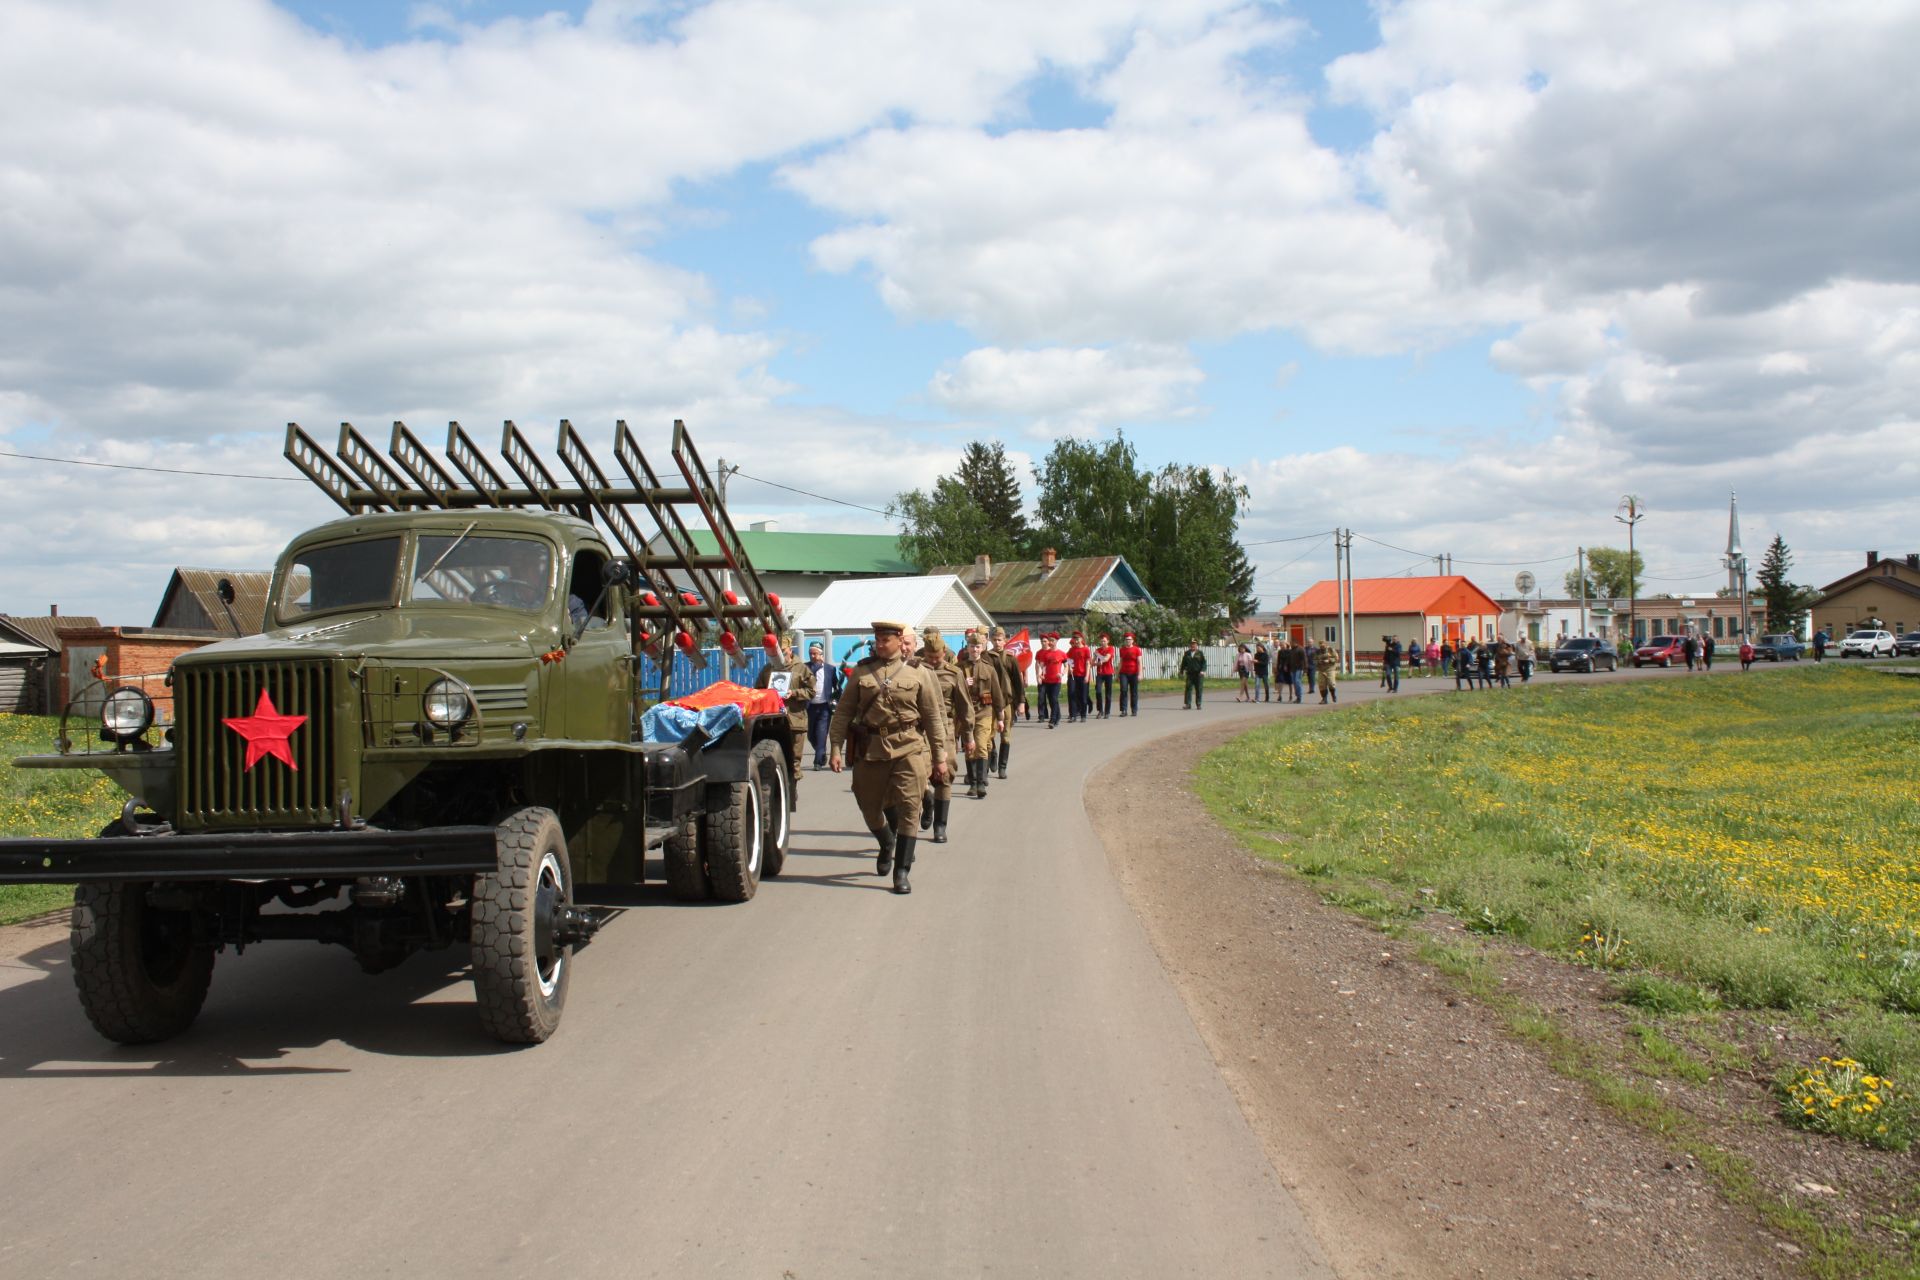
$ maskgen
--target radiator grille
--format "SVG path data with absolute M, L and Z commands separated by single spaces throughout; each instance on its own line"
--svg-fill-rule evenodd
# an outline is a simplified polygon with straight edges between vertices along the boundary
M 181 818 L 186 826 L 327 826 L 334 821 L 329 782 L 334 770 L 335 726 L 331 721 L 333 668 L 326 662 L 252 662 L 176 669 L 174 690 L 178 731 Z M 246 769 L 247 740 L 224 721 L 253 715 L 264 690 L 278 714 L 306 716 L 287 740 L 297 769 L 269 755 Z

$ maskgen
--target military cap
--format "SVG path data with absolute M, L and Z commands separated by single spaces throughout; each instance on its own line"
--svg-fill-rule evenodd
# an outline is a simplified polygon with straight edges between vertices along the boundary
M 1004 627 L 996 625 L 991 628 L 990 633 L 991 637 L 996 638 L 1005 638 L 1007 633 Z
M 876 620 L 870 623 L 870 629 L 877 634 L 888 632 L 904 634 L 908 629 L 907 623 L 891 620 Z

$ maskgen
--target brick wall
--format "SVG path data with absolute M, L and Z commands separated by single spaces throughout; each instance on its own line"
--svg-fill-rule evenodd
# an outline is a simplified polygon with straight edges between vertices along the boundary
M 214 642 L 217 636 L 144 628 L 102 628 L 64 632 L 59 697 L 62 706 L 87 688 L 93 679 L 91 667 L 95 657 L 104 656 L 108 688 L 123 684 L 142 689 L 155 702 L 156 720 L 162 724 L 172 722 L 172 697 L 164 679 L 175 657 Z M 102 691 L 96 690 L 90 701 Z

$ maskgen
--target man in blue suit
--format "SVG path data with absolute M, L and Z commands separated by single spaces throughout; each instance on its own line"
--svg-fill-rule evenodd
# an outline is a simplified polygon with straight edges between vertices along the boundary
M 809 647 L 808 666 L 814 676 L 814 689 L 807 707 L 807 736 L 814 753 L 813 769 L 820 770 L 826 768 L 829 740 L 829 728 L 835 703 L 840 693 L 842 679 L 840 669 L 826 660 L 823 644 L 814 641 Z

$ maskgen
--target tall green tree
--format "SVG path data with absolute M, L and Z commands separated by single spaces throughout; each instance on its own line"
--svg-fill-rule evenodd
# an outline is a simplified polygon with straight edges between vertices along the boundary
M 1124 556 L 1156 599 L 1178 616 L 1209 631 L 1222 621 L 1236 621 L 1257 609 L 1251 565 L 1236 537 L 1249 492 L 1231 473 L 1218 474 L 1206 467 L 1170 464 L 1155 472 L 1141 469 L 1133 445 L 1122 435 L 1101 444 L 1070 439 L 1058 442 L 1034 472 L 1038 486 L 1036 539 L 1067 556 L 1118 554 Z
M 986 443 L 977 441 L 967 444 L 956 477 L 992 525 L 1004 531 L 1016 548 L 1026 552 L 1030 539 L 1030 531 L 1024 514 L 1019 479 L 1000 442 Z
M 1150 536 L 1142 524 L 1151 493 L 1150 478 L 1139 469 L 1133 445 L 1122 434 L 1102 444 L 1066 438 L 1057 442 L 1034 472 L 1038 487 L 1036 502 L 1037 542 L 1055 548 L 1062 557 L 1115 554 L 1125 556 L 1138 572 L 1143 564 L 1142 551 Z
M 1781 535 L 1776 534 L 1764 555 L 1757 574 L 1758 596 L 1764 602 L 1766 613 L 1766 627 L 1770 632 L 1800 634 L 1806 613 L 1820 593 L 1810 587 L 1792 583 L 1788 577 L 1793 561 L 1792 553 Z
M 1587 585 L 1586 594 L 1589 599 L 1604 598 L 1624 598 L 1629 595 L 1630 579 L 1628 553 L 1624 548 L 1591 547 L 1586 549 Z M 1643 555 L 1636 550 L 1632 552 L 1631 575 L 1633 581 L 1644 585 L 1645 564 Z M 1569 596 L 1578 597 L 1581 593 L 1581 579 L 1577 568 L 1566 573 L 1565 584 Z
M 902 523 L 899 543 L 903 555 L 924 573 L 939 565 L 967 564 L 983 553 L 999 561 L 1018 558 L 1018 547 L 1004 526 L 994 521 L 981 507 L 967 487 L 954 476 L 939 477 L 930 492 L 914 491 L 897 495 L 892 509 Z

